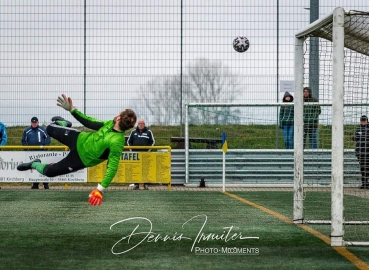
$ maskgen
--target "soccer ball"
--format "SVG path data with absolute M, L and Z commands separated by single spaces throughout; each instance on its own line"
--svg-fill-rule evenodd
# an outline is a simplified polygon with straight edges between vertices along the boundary
M 234 50 L 241 53 L 247 51 L 249 48 L 250 44 L 248 39 L 244 36 L 237 36 L 233 41 L 233 46 Z

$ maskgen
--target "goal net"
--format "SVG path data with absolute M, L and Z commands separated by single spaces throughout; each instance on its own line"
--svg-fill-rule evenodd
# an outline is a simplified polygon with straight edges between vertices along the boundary
M 369 245 L 369 219 L 368 215 L 369 203 L 369 190 L 360 188 L 361 184 L 360 167 L 355 155 L 355 144 L 353 137 L 357 128 L 360 124 L 361 115 L 369 115 L 369 12 L 347 11 L 341 8 L 336 8 L 333 12 L 313 23 L 295 35 L 295 115 L 294 128 L 295 132 L 294 143 L 295 147 L 294 160 L 294 219 L 296 223 L 323 224 L 331 225 L 329 234 L 329 226 L 323 227 L 331 237 L 331 246 L 356 245 Z M 331 162 L 331 183 L 327 184 L 320 181 L 319 174 L 324 172 L 318 166 Z M 307 165 L 311 167 L 311 163 L 317 163 L 316 179 L 307 184 L 305 177 Z M 331 151 L 331 160 L 325 160 L 321 154 L 327 151 Z M 307 88 L 313 98 L 309 98 L 303 89 Z M 313 110 L 319 108 L 319 113 L 315 115 Z M 323 136 L 322 130 L 332 136 Z M 307 160 L 307 156 L 314 157 Z

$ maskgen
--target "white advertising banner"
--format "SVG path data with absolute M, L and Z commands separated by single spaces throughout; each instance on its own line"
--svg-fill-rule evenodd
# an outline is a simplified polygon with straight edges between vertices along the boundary
M 29 162 L 35 159 L 41 159 L 42 163 L 56 163 L 64 157 L 70 152 L 68 151 L 0 151 L 0 182 L 60 182 L 64 183 L 73 182 L 87 182 L 87 168 L 71 173 L 64 175 L 53 177 L 47 177 L 34 170 L 22 171 L 18 171 L 17 168 L 18 164 Z

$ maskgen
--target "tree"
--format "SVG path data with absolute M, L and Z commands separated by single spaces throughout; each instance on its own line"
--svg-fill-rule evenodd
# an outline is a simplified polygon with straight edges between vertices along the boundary
M 239 92 L 239 87 L 237 83 L 237 77 L 231 74 L 228 67 L 223 66 L 220 61 L 213 61 L 206 59 L 197 59 L 193 65 L 188 65 L 182 77 L 182 105 L 181 102 L 181 80 L 180 76 L 175 76 L 164 78 L 156 78 L 150 81 L 142 88 L 143 98 L 149 111 L 154 117 L 154 123 L 162 125 L 176 125 L 180 124 L 181 114 L 185 111 L 180 108 L 186 103 L 230 103 L 235 100 Z M 239 119 L 237 111 L 232 110 L 228 107 L 210 107 L 190 114 L 190 124 L 197 124 L 205 123 L 210 124 L 224 124 L 237 123 Z
M 158 125 L 180 125 L 181 107 L 181 89 L 180 78 L 177 76 L 171 76 L 173 77 L 164 78 L 162 77 L 156 78 L 148 82 L 141 90 L 146 106 L 150 113 L 154 117 L 153 122 Z

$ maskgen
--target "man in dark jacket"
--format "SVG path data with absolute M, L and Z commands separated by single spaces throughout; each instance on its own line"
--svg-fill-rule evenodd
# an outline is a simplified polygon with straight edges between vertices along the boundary
M 39 145 L 50 145 L 51 139 L 46 130 L 43 126 L 39 126 L 39 122 L 37 117 L 32 117 L 31 120 L 31 126 L 26 128 L 23 133 L 21 140 L 22 145 L 30 145 L 34 146 Z M 36 182 L 32 185 L 31 189 L 39 189 L 39 183 Z M 44 189 L 49 189 L 49 187 L 48 183 L 43 183 Z
M 283 134 L 284 138 L 285 148 L 288 149 L 293 149 L 294 143 L 294 106 L 292 105 L 282 105 L 280 109 L 279 120 L 280 126 L 282 129 Z M 284 104 L 285 103 L 293 103 L 293 97 L 289 92 L 285 92 L 283 99 Z
M 317 149 L 318 147 L 318 134 L 319 116 L 321 113 L 321 109 L 319 105 L 317 104 L 311 104 L 307 105 L 304 105 L 303 117 L 304 123 L 304 148 L 306 143 L 306 138 L 309 137 L 309 148 L 313 149 Z M 305 87 L 303 90 L 304 102 L 306 102 L 313 103 L 311 102 L 317 103 L 320 101 L 312 96 L 310 87 Z
M 143 119 L 139 119 L 138 122 L 137 128 L 131 131 L 130 135 L 127 141 L 127 145 L 130 146 L 154 146 L 155 144 L 155 140 L 152 131 L 148 129 L 145 125 L 145 121 Z M 136 149 L 133 151 L 151 151 L 151 149 Z M 139 189 L 139 183 L 135 183 L 134 188 L 135 189 Z M 148 189 L 148 184 L 144 183 L 144 189 Z
M 360 119 L 360 125 L 356 130 L 354 137 L 353 135 L 353 139 L 355 142 L 355 154 L 357 158 L 360 165 L 360 169 L 362 177 L 362 184 L 359 189 L 368 189 L 369 187 L 369 131 L 368 118 L 366 115 L 362 115 Z

